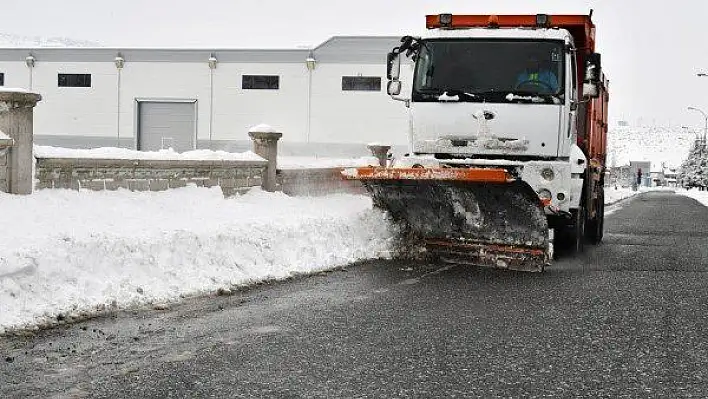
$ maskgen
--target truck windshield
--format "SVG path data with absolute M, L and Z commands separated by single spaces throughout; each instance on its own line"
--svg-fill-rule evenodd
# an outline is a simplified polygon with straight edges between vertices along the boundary
M 424 41 L 417 59 L 412 101 L 451 101 L 510 102 L 526 102 L 556 104 L 564 101 L 564 46 L 562 42 L 556 41 L 502 40 L 437 39 Z

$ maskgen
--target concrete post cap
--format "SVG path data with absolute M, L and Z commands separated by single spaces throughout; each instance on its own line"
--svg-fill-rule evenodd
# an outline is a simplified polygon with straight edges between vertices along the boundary
M 277 140 L 281 138 L 283 134 L 279 132 L 266 132 L 250 131 L 248 132 L 249 136 L 253 139 L 262 140 Z
M 21 105 L 31 105 L 33 106 L 42 99 L 41 95 L 37 93 L 33 93 L 23 89 L 17 89 L 1 88 L 0 86 L 0 102 L 7 103 L 11 103 Z

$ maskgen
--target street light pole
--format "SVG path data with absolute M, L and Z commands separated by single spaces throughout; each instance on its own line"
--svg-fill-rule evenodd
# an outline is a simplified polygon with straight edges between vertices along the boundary
M 688 110 L 692 110 L 700 112 L 703 115 L 705 124 L 704 127 L 704 132 L 702 142 L 704 148 L 706 145 L 706 141 L 708 130 L 708 116 L 705 112 L 700 109 L 693 107 L 688 107 Z
M 708 118 L 704 112 L 700 110 L 696 109 L 697 110 L 701 112 L 706 120 L 706 125 L 704 129 L 703 142 L 704 149 L 706 146 L 706 131 L 708 131 Z M 698 72 L 696 75 L 699 77 L 708 77 L 708 73 L 702 72 Z M 690 110 L 693 107 L 689 107 Z

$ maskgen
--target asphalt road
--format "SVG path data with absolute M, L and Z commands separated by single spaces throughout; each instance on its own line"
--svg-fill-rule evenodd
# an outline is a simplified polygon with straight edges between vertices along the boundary
M 458 266 L 396 262 L 370 262 L 327 273 L 259 287 L 230 295 L 192 300 L 163 311 L 148 310 L 123 313 L 21 337 L 0 337 L 0 398 L 28 397 L 95 398 L 247 397 L 314 398 L 471 397 L 708 397 L 708 222 L 708 210 L 692 199 L 659 191 L 634 197 L 607 217 L 605 244 L 589 248 L 580 258 L 563 257 L 543 274 L 527 274 Z

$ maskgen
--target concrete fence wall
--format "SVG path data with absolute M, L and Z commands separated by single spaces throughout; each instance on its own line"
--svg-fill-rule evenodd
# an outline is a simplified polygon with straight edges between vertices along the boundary
M 342 168 L 323 168 L 321 169 L 290 169 L 277 171 L 277 177 L 279 188 L 286 194 L 296 196 L 317 196 L 337 193 L 360 194 L 366 194 L 366 190 L 359 181 L 348 180 L 344 180 L 341 174 Z
M 127 189 L 137 191 L 159 191 L 186 186 L 192 184 L 202 187 L 220 187 L 226 196 L 242 193 L 254 187 L 261 187 L 266 170 L 266 162 L 224 161 L 201 161 L 127 160 L 64 158 L 38 158 L 36 168 L 36 189 L 108 190 Z M 339 193 L 365 195 L 366 191 L 359 181 L 344 180 L 341 176 L 341 168 L 324 168 L 318 169 L 277 170 L 277 189 L 289 195 L 298 196 L 318 196 Z
M 220 187 L 226 196 L 245 191 L 253 187 L 260 187 L 267 167 L 267 161 L 177 160 L 147 160 L 60 158 L 38 158 L 36 167 L 37 189 L 53 188 L 103 190 L 116 190 L 120 188 L 138 191 L 160 191 L 192 184 L 207 187 Z
M 59 158 L 40 157 L 33 156 L 33 108 L 41 98 L 39 94 L 0 89 L 0 191 L 18 194 L 31 194 L 33 189 L 116 190 L 120 188 L 139 191 L 158 191 L 187 186 L 191 184 L 208 187 L 219 186 L 227 197 L 260 186 L 267 191 L 281 191 L 290 195 L 323 195 L 335 193 L 366 194 L 361 182 L 344 180 L 341 175 L 342 168 L 277 170 L 278 142 L 282 135 L 266 125 L 260 125 L 248 133 L 252 141 L 252 150 L 264 160 L 157 160 L 135 159 Z M 370 148 L 383 165 L 385 162 L 387 147 L 384 152 Z

